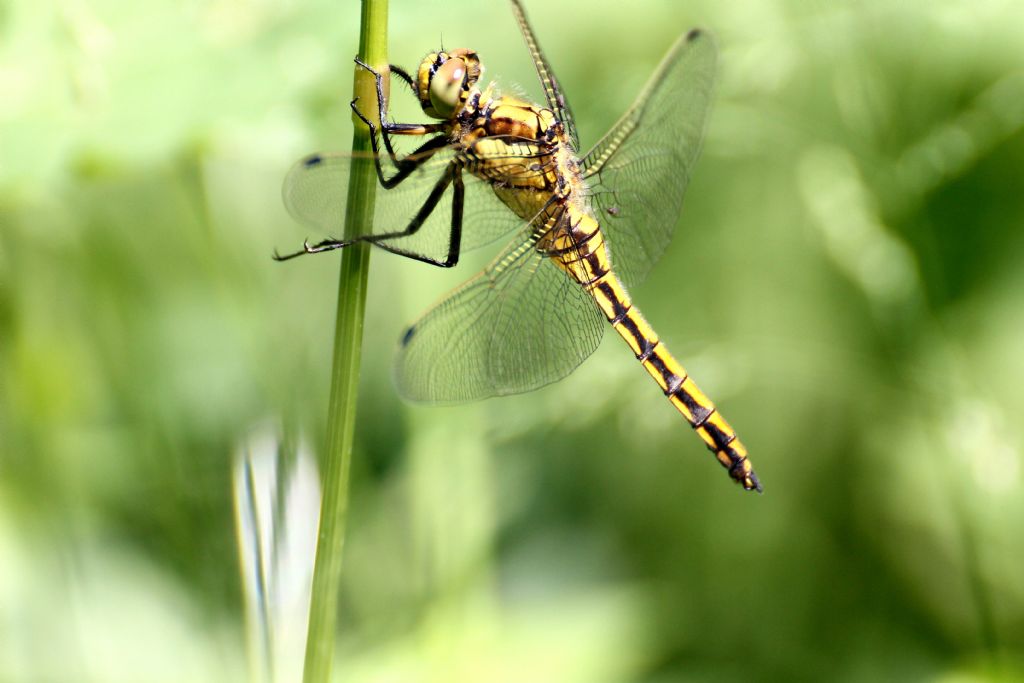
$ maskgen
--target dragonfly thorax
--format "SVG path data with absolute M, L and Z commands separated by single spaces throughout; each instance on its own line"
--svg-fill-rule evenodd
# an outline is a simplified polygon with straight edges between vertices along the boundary
M 463 150 L 463 161 L 467 171 L 489 183 L 500 199 L 521 218 L 531 220 L 552 201 L 567 199 L 574 183 L 563 179 L 565 167 L 561 160 L 572 156 L 563 134 L 554 133 L 560 126 L 551 110 L 511 96 L 495 95 L 489 87 L 478 97 L 473 97 L 459 114 L 450 134 Z
M 417 95 L 421 106 L 425 113 L 437 119 L 448 119 L 465 105 L 482 73 L 482 66 L 476 52 L 465 47 L 453 50 L 433 52 L 425 56 L 418 69 L 416 85 Z

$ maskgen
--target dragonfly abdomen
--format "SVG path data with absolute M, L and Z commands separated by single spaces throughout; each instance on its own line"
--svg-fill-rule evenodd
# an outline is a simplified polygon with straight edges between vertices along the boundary
M 621 283 L 613 273 L 608 272 L 586 286 L 612 326 L 630 347 L 637 358 L 658 384 L 668 399 L 686 419 L 723 467 L 727 468 L 731 477 L 748 490 L 761 490 L 761 485 L 747 457 L 747 451 L 732 428 L 709 399 L 703 394 L 683 367 L 670 353 L 638 310 L 632 304 Z

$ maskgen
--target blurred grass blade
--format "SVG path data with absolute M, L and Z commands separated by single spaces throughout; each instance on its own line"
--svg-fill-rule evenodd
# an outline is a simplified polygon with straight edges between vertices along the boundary
M 251 680 L 269 682 L 299 680 L 308 618 L 320 498 L 320 486 L 314 457 L 306 444 L 300 443 L 293 459 L 283 448 L 281 440 L 271 428 L 257 428 L 240 446 L 234 461 L 233 482 L 240 561 L 246 607 Z

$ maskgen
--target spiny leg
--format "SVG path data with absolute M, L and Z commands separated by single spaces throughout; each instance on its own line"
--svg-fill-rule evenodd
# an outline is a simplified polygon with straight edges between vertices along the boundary
M 387 99 L 384 93 L 383 74 L 356 58 L 355 63 L 373 75 L 375 82 L 378 104 L 378 116 L 380 123 L 381 136 L 389 156 L 394 163 L 398 165 L 398 159 L 391 142 L 390 135 L 425 135 L 439 132 L 445 129 L 445 125 L 432 123 L 420 124 L 406 124 L 392 123 L 387 121 L 388 108 Z M 353 100 L 351 106 L 358 117 L 370 128 L 371 138 L 375 138 L 377 126 L 361 113 L 355 105 L 357 100 Z M 398 69 L 395 73 L 413 87 L 411 76 L 403 70 Z
M 455 163 L 451 163 L 432 189 L 430 195 L 404 230 L 376 235 L 364 235 L 346 240 L 327 239 L 315 244 L 304 241 L 303 249 L 285 255 L 273 254 L 274 260 L 284 261 L 307 254 L 318 253 L 346 247 L 361 242 L 373 244 L 393 253 L 441 267 L 452 267 L 457 263 L 460 255 L 464 194 L 464 187 L 461 175 L 461 168 Z M 416 234 L 436 208 L 449 185 L 453 186 L 453 200 L 448 253 L 444 260 L 439 260 L 384 243 L 385 240 L 398 239 Z
M 379 235 L 366 235 L 347 240 L 326 239 L 316 244 L 310 244 L 307 239 L 303 241 L 303 249 L 283 255 L 276 252 L 271 257 L 277 261 L 284 261 L 306 254 L 332 250 L 362 241 L 374 242 L 378 240 L 404 236 L 414 233 L 437 204 L 447 184 L 446 178 L 448 174 L 448 170 L 435 186 L 417 215 L 405 230 Z M 385 178 L 378 153 L 373 155 L 374 164 L 380 183 L 385 190 L 393 189 L 413 172 L 432 157 L 436 152 L 446 146 L 445 138 L 433 138 L 422 145 L 409 155 L 398 162 L 399 171 L 390 178 Z M 405 252 L 403 255 L 417 257 Z M 424 218 L 417 220 L 422 213 Z
M 375 236 L 370 242 L 381 248 L 396 254 L 437 266 L 446 268 L 455 266 L 458 262 L 461 249 L 461 240 L 464 199 L 464 186 L 461 174 L 461 167 L 454 163 L 449 165 L 444 175 L 434 187 L 429 197 L 405 230 L 388 236 Z M 407 237 L 417 232 L 436 207 L 449 184 L 452 186 L 453 198 L 449 237 L 448 252 L 444 260 L 435 259 L 381 242 L 382 239 Z
M 436 137 L 427 141 L 403 158 L 391 157 L 397 171 L 391 178 L 385 177 L 383 168 L 381 164 L 379 149 L 374 132 L 373 124 L 366 120 L 358 110 L 354 100 L 351 105 L 353 110 L 371 129 L 370 140 L 375 168 L 380 184 L 385 189 L 392 189 L 404 180 L 414 171 L 431 158 L 438 151 L 448 146 L 448 140 L 442 136 Z
M 274 252 L 273 258 L 281 262 L 306 254 L 332 250 L 360 242 L 374 243 L 392 252 L 443 267 L 449 267 L 456 264 L 460 253 L 463 188 L 461 176 L 453 163 L 436 185 L 418 213 L 404 230 L 378 235 L 365 235 L 346 240 L 326 239 L 314 245 L 304 240 L 303 249 L 283 255 Z M 384 94 L 383 75 L 356 57 L 355 62 L 374 76 L 382 137 L 389 156 L 397 171 L 391 178 L 385 177 L 377 136 L 378 126 L 364 115 L 357 106 L 358 97 L 352 100 L 350 106 L 354 113 L 369 129 L 374 165 L 380 183 L 386 190 L 394 188 L 448 144 L 448 139 L 442 135 L 428 140 L 403 158 L 398 158 L 390 142 L 390 134 L 423 136 L 444 131 L 445 124 L 400 124 L 387 122 L 387 100 Z M 418 230 L 436 207 L 447 186 L 455 182 L 455 200 L 453 204 L 452 227 L 447 257 L 442 261 L 385 244 L 380 241 L 412 235 Z M 400 67 L 390 65 L 391 70 L 415 92 L 415 87 L 412 77 Z
M 411 75 L 402 68 L 394 64 L 390 64 L 389 67 L 391 73 L 399 77 L 403 81 L 415 92 L 415 87 Z

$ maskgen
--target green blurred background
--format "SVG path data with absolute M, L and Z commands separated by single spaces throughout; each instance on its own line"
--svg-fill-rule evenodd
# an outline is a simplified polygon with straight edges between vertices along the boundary
M 721 52 L 719 85 L 708 136 L 676 238 L 650 280 L 632 292 L 648 318 L 743 436 L 767 490 L 759 497 L 734 486 L 614 335 L 571 378 L 531 394 L 447 409 L 405 405 L 390 384 L 390 361 L 400 329 L 449 286 L 469 276 L 491 250 L 446 273 L 378 251 L 372 261 L 336 677 L 345 681 L 578 681 L 889 680 L 1024 680 L 1024 486 L 1021 468 L 1024 350 L 1024 4 L 1013 1 L 714 2 L 526 2 L 576 112 L 582 141 L 593 143 L 627 105 L 674 37 L 696 24 L 716 33 Z M 249 1 L 32 3 L 0 3 L 0 681 L 241 681 L 261 676 L 259 613 L 248 612 L 234 520 L 237 454 L 270 449 L 283 433 L 286 455 L 323 442 L 338 255 L 274 264 L 272 250 L 295 248 L 306 234 L 281 208 L 280 183 L 291 163 L 305 153 L 350 145 L 349 98 L 359 3 Z M 437 44 L 477 47 L 492 77 L 536 95 L 535 77 L 506 4 L 391 0 L 391 60 L 410 69 Z M 299 587 L 308 552 L 280 543 L 281 583 Z M 278 667 L 294 671 L 286 651 L 294 629 L 278 638 Z M 281 517 L 298 530 L 309 511 Z

